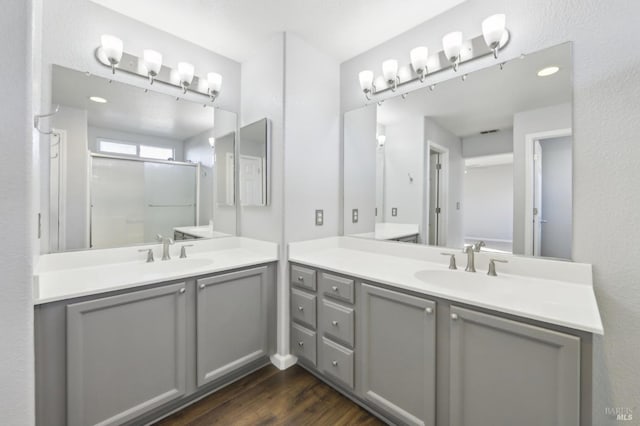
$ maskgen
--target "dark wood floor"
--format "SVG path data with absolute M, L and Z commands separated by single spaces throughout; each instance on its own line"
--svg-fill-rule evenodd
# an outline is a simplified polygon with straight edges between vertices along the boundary
M 240 380 L 159 422 L 158 425 L 229 425 L 384 425 L 382 422 L 297 365 L 282 372 L 272 366 L 268 366 Z

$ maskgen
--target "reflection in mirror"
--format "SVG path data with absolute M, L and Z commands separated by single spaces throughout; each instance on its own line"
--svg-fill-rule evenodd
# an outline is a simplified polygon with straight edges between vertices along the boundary
M 217 206 L 222 207 L 233 207 L 235 204 L 235 132 L 233 132 L 218 138 L 215 138 L 214 143 L 216 174 L 217 185 L 216 186 L 216 197 Z
M 483 250 L 499 252 L 570 259 L 572 238 L 572 88 L 571 45 L 567 43 L 468 74 L 466 79 L 458 78 L 410 92 L 405 99 L 400 96 L 344 114 L 344 171 L 345 235 L 387 240 L 408 241 L 460 249 L 465 244 L 484 242 Z M 540 71 L 553 66 L 559 70 L 552 74 Z M 355 208 L 360 211 L 356 222 L 352 213 Z
M 240 180 L 240 198 L 242 206 L 268 206 L 269 180 L 269 121 L 265 118 L 240 128 L 239 166 L 240 170 L 239 182 Z
M 177 239 L 212 238 L 235 234 L 235 212 L 226 215 L 217 211 L 214 201 L 214 181 L 215 169 L 212 141 L 236 130 L 236 114 L 169 96 L 53 65 L 52 103 L 61 109 L 51 120 L 52 134 L 49 147 L 45 149 L 41 169 L 44 205 L 43 212 L 49 219 L 44 236 L 49 242 L 49 252 L 114 247 L 155 242 L 158 234 Z

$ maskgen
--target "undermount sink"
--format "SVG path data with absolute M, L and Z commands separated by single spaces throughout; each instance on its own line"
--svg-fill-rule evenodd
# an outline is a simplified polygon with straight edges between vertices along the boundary
M 150 263 L 139 264 L 137 268 L 141 268 L 144 273 L 155 273 L 178 272 L 202 268 L 210 265 L 213 263 L 213 259 L 197 258 L 190 258 L 182 259 L 178 258 L 165 261 L 160 260 Z

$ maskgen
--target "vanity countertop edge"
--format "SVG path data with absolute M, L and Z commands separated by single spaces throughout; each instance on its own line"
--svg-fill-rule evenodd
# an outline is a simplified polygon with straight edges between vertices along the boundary
M 464 271 L 464 254 L 440 247 L 419 246 L 412 244 L 383 242 L 346 237 L 333 237 L 288 244 L 288 261 L 403 290 L 496 311 L 603 336 L 604 331 L 592 284 L 591 265 L 543 259 L 536 259 L 509 255 L 510 264 L 499 264 L 497 277 L 486 277 L 486 264 L 493 253 L 476 254 L 476 274 L 459 276 L 467 280 L 478 279 L 478 287 L 452 288 L 419 280 L 416 276 L 418 272 L 426 270 L 454 274 L 472 274 Z M 459 271 L 448 271 L 448 258 L 441 256 L 440 252 L 450 252 L 456 255 Z M 562 279 L 554 279 L 543 274 L 554 274 L 556 267 Z M 537 270 L 543 277 L 529 275 L 527 268 Z

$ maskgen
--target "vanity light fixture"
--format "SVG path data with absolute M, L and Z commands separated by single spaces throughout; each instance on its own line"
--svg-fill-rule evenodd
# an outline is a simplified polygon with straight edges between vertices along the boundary
M 383 147 L 385 143 L 386 139 L 386 137 L 384 134 L 380 134 L 376 136 L 376 137 L 378 144 L 379 147 Z
M 369 70 L 364 70 L 359 73 L 359 81 L 361 89 L 364 93 L 367 99 L 370 100 L 370 95 L 375 89 L 373 82 L 374 76 L 373 71 Z
M 506 26 L 506 14 L 496 14 L 488 17 L 482 22 L 482 34 L 464 41 L 462 32 L 456 31 L 446 34 L 442 39 L 442 50 L 430 55 L 428 47 L 424 46 L 418 46 L 409 51 L 410 61 L 410 67 L 403 67 L 399 73 L 398 61 L 391 59 L 384 61 L 382 65 L 382 78 L 386 83 L 386 87 L 377 89 L 375 85 L 376 78 L 371 70 L 360 71 L 359 76 L 360 87 L 367 100 L 372 100 L 373 96 L 389 91 L 396 92 L 398 87 L 416 82 L 424 83 L 427 77 L 430 77 L 437 73 L 451 69 L 456 73 L 461 63 L 465 63 L 491 54 L 497 59 L 498 51 L 506 46 L 510 39 L 510 34 Z M 428 87 L 432 92 L 436 86 L 432 82 Z M 379 105 L 385 99 L 374 99 Z M 408 92 L 404 90 L 401 95 L 404 99 Z M 467 79 L 466 74 L 461 77 L 463 81 Z M 498 65 L 503 68 L 505 61 Z
M 178 62 L 178 73 L 181 87 L 183 88 L 184 94 L 186 94 L 188 89 L 191 84 L 193 80 L 194 74 L 194 68 L 193 64 L 186 62 Z
M 399 80 L 398 73 L 398 61 L 394 59 L 388 59 L 382 63 L 383 77 L 389 86 L 391 86 L 391 90 L 393 91 L 397 88 L 397 84 Z
M 220 92 L 221 87 L 222 83 L 222 77 L 219 73 L 211 72 L 207 74 L 208 87 L 208 91 L 212 102 L 216 99 Z
M 115 75 L 116 70 L 148 79 L 150 85 L 156 82 L 181 89 L 184 94 L 190 92 L 206 96 L 211 103 L 220 95 L 222 83 L 222 76 L 214 72 L 208 73 L 206 82 L 195 75 L 194 65 L 188 62 L 180 62 L 176 70 L 163 64 L 163 56 L 160 52 L 150 49 L 144 49 L 141 57 L 123 51 L 123 41 L 117 37 L 107 34 L 102 34 L 100 44 L 95 50 L 94 55 L 98 62 L 110 68 Z
M 415 48 L 410 51 L 410 56 L 411 64 L 414 70 L 418 75 L 422 83 L 426 76 L 428 71 L 427 67 L 428 59 L 428 48 L 424 46 L 420 46 Z
M 442 40 L 444 52 L 447 59 L 453 64 L 453 68 L 454 72 L 457 72 L 458 67 L 460 59 L 460 55 L 462 47 L 462 32 L 456 31 L 457 32 L 452 32 L 445 35 Z
M 112 69 L 112 73 L 115 74 L 115 68 L 120 62 L 122 58 L 123 54 L 123 44 L 122 40 L 112 35 L 106 34 L 101 35 L 101 47 L 104 54 Z
M 496 14 L 488 17 L 482 23 L 482 30 L 484 39 L 486 44 L 493 52 L 494 58 L 498 59 L 498 48 L 506 34 L 506 14 Z
M 91 96 L 90 95 L 89 100 L 93 102 L 102 104 L 107 103 L 107 100 L 105 98 L 97 96 Z
M 550 76 L 558 72 L 561 69 L 557 66 L 550 66 L 542 69 L 538 71 L 537 75 L 540 77 L 545 77 Z
M 150 84 L 153 84 L 155 77 L 159 74 L 162 67 L 162 54 L 154 50 L 148 49 L 144 49 L 143 54 L 144 64 L 148 74 Z

